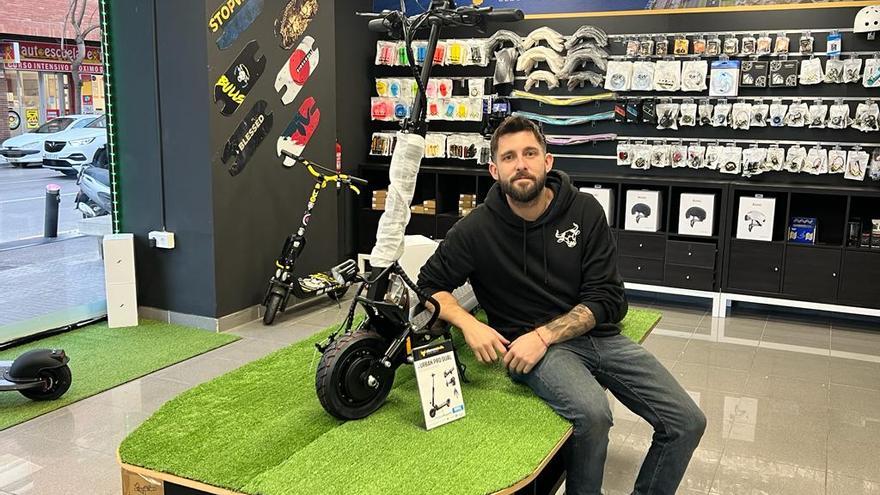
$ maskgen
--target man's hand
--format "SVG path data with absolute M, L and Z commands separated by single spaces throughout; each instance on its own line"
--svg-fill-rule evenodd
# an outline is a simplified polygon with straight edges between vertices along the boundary
M 532 331 L 523 335 L 515 340 L 509 347 L 507 353 L 504 357 L 503 363 L 508 370 L 521 374 L 529 373 L 534 367 L 543 357 L 547 351 L 547 347 L 536 331 Z
M 498 360 L 498 353 L 504 356 L 507 351 L 505 346 L 511 343 L 495 330 L 479 321 L 475 320 L 466 325 L 461 326 L 465 341 L 472 350 L 477 358 L 479 362 L 487 364 Z

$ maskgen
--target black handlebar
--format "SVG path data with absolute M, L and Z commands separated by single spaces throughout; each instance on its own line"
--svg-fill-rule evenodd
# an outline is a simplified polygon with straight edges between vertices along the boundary
M 495 22 L 513 22 L 522 20 L 524 16 L 523 12 L 518 9 L 509 8 L 497 9 L 490 7 L 475 8 L 473 7 L 461 7 L 453 11 L 449 10 L 443 12 L 445 13 L 459 16 L 473 20 L 483 20 Z M 383 33 L 396 31 L 401 23 L 402 14 L 398 11 L 386 11 L 379 13 L 359 13 L 359 15 L 373 17 L 368 23 L 368 29 L 373 32 Z
M 524 19 L 524 14 L 521 9 L 505 8 L 503 9 L 493 9 L 488 13 L 487 18 L 488 21 L 497 22 L 516 22 Z

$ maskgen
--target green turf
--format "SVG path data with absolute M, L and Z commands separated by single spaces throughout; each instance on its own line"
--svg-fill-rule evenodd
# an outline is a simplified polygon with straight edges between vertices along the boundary
M 327 493 L 363 494 L 425 492 L 446 493 L 451 486 L 459 494 L 492 492 L 509 486 L 531 474 L 570 426 L 525 387 L 511 383 L 500 365 L 486 366 L 476 363 L 470 351 L 461 352 L 471 382 L 463 387 L 467 417 L 426 433 L 411 366 L 398 370 L 395 385 L 385 405 L 367 419 L 343 423 L 332 418 L 320 407 L 314 392 L 314 371 L 318 356 L 312 344 L 323 339 L 328 330 L 306 339 L 188 391 L 163 406 L 124 441 L 119 449 L 121 461 L 248 494 Z M 632 310 L 623 325 L 628 336 L 638 341 L 660 317 L 659 312 Z
M 66 333 L 46 338 L 0 352 L 0 360 L 13 360 L 25 351 L 36 348 L 62 348 L 70 357 L 70 366 L 72 374 L 72 386 L 65 395 L 56 401 L 34 402 L 17 392 L 0 392 L 0 430 L 33 418 L 173 364 L 237 340 L 237 336 L 210 332 L 194 328 L 143 320 L 138 327 L 110 329 L 105 322 L 91 325 Z

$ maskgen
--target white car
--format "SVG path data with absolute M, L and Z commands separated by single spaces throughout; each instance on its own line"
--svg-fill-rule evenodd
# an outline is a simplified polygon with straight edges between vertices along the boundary
M 100 115 L 69 115 L 53 119 L 34 130 L 5 140 L 0 147 L 0 154 L 13 166 L 29 167 L 41 165 L 44 157 L 44 144 L 46 140 L 52 138 L 59 133 L 66 130 L 83 127 L 96 119 Z
M 70 129 L 57 134 L 46 140 L 44 144 L 43 167 L 58 171 L 70 176 L 76 176 L 80 165 L 88 164 L 93 162 L 97 152 L 100 148 L 106 146 L 107 141 L 106 126 L 106 116 L 101 116 L 83 127 Z

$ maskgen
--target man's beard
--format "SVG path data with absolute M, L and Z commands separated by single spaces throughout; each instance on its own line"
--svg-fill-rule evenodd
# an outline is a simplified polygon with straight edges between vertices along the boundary
M 544 189 L 546 180 L 546 173 L 538 177 L 533 176 L 527 173 L 522 173 L 514 176 L 508 181 L 503 180 L 499 181 L 500 189 L 513 201 L 519 203 L 530 203 L 535 200 Z M 524 187 L 513 185 L 520 178 L 530 179 L 530 182 Z

